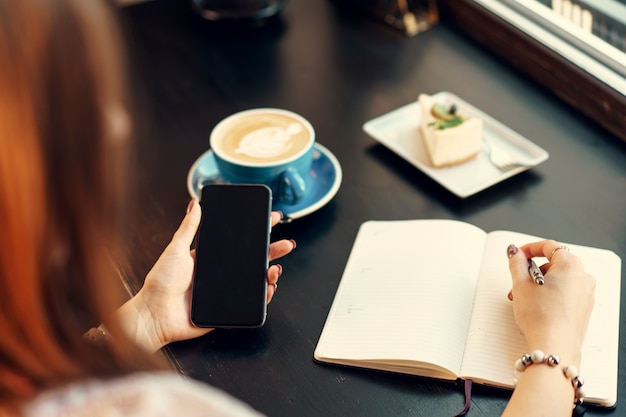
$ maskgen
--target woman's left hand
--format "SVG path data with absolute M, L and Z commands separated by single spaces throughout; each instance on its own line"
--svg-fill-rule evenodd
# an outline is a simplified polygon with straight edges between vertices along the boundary
M 190 319 L 191 289 L 194 266 L 195 251 L 189 249 L 192 243 L 200 222 L 201 210 L 197 200 L 193 199 L 189 204 L 187 213 L 171 241 L 146 277 L 144 284 L 139 293 L 120 308 L 118 314 L 124 328 L 135 341 L 153 353 L 169 343 L 198 337 L 214 329 L 194 327 Z M 295 248 L 295 241 L 285 239 L 271 243 L 268 256 L 270 261 L 283 257 Z M 276 291 L 276 285 L 283 268 L 276 263 L 267 269 L 267 303 L 270 302 Z M 277 225 L 281 218 L 281 213 L 271 212 L 271 226 Z

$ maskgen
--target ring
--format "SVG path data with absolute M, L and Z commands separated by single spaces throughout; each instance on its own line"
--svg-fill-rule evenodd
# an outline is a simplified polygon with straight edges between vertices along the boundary
M 551 260 L 555 253 L 556 252 L 561 249 L 565 249 L 565 250 L 569 251 L 569 248 L 565 245 L 560 245 L 560 246 L 556 248 L 553 250 L 552 251 L 549 257 L 548 256 L 548 261 L 551 262 Z

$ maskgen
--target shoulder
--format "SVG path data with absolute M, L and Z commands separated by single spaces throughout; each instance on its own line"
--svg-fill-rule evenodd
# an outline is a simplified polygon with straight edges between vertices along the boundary
M 25 407 L 25 416 L 71 417 L 94 416 L 104 417 L 111 416 L 139 417 L 148 415 L 158 417 L 162 416 L 181 415 L 192 417 L 197 416 L 228 417 L 260 417 L 260 415 L 249 406 L 217 389 L 196 381 L 184 378 L 173 372 L 135 374 L 106 381 L 93 381 L 74 384 L 64 388 L 43 393 Z

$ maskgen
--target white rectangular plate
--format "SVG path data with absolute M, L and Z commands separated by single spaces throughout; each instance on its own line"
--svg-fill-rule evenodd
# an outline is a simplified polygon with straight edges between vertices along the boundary
M 483 120 L 483 138 L 493 146 L 505 149 L 517 160 L 526 165 L 503 172 L 491 164 L 484 149 L 473 160 L 454 166 L 443 168 L 434 168 L 431 164 L 419 131 L 421 115 L 418 100 L 366 122 L 363 126 L 365 132 L 429 176 L 458 197 L 465 198 L 531 168 L 548 159 L 548 152 L 483 112 L 449 92 L 440 92 L 433 95 L 434 101 L 457 104 L 459 114 L 477 117 Z

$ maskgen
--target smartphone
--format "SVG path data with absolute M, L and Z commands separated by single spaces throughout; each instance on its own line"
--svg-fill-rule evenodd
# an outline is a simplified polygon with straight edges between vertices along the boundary
M 267 288 L 266 279 L 271 222 L 270 218 L 272 197 L 271 189 L 264 185 L 244 185 L 217 184 L 204 186 L 201 190 L 200 202 L 202 213 L 196 244 L 195 267 L 192 287 L 191 320 L 196 326 L 213 328 L 258 327 L 264 325 L 266 314 L 266 300 Z

